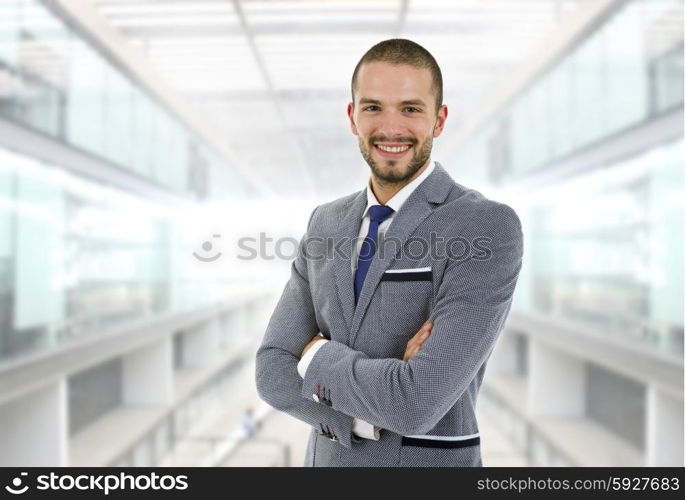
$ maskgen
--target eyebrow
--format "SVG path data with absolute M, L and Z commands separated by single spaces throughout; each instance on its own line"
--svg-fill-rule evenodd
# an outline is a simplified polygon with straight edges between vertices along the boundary
M 421 99 L 414 99 L 412 100 L 405 100 L 400 102 L 400 105 L 412 105 L 427 106 Z M 360 98 L 359 104 L 374 104 L 379 105 L 382 103 L 377 100 L 368 98 Z
M 409 100 L 401 101 L 400 105 L 411 105 L 426 106 L 426 104 L 420 99 L 416 99 L 412 100 Z

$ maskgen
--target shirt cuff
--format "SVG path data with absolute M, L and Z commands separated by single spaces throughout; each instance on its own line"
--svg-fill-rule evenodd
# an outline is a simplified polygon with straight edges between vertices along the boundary
M 374 440 L 379 440 L 379 429 L 375 426 L 364 421 L 356 418 L 354 418 L 352 432 L 359 437 Z
M 318 341 L 309 348 L 305 354 L 298 363 L 297 368 L 298 374 L 304 379 L 308 367 L 312 360 L 314 356 L 318 351 L 328 340 L 323 339 Z

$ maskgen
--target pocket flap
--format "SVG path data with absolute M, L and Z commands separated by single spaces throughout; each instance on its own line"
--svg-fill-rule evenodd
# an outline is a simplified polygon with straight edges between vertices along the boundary
M 432 281 L 432 276 L 431 267 L 423 267 L 419 268 L 402 269 L 386 270 L 380 281 Z

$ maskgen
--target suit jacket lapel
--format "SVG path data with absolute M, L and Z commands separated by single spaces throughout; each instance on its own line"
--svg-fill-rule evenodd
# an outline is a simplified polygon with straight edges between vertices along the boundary
M 351 291 L 353 315 L 350 333 L 349 345 L 353 345 L 356 335 L 369 303 L 382 276 L 405 243 L 425 218 L 433 211 L 435 206 L 443 203 L 455 183 L 437 161 L 434 170 L 416 189 L 407 199 L 393 219 L 385 235 L 384 240 L 393 239 L 398 244 L 385 246 L 386 252 L 382 255 L 380 251 L 375 255 L 365 279 L 364 285 L 356 307 L 354 309 L 354 296 L 349 261 L 347 265 L 347 270 L 350 275 L 349 287 Z M 365 207 L 365 202 L 359 212 L 359 219 Z M 361 223 L 360 219 L 356 224 L 357 234 Z M 354 224 L 348 223 L 348 228 Z
M 338 223 L 338 229 L 333 244 L 336 250 L 340 250 L 340 255 L 334 254 L 333 265 L 337 294 L 341 301 L 344 319 L 350 332 L 355 307 L 353 279 L 351 267 L 352 246 L 359 233 L 362 215 L 367 203 L 366 191 L 362 189 L 351 201 L 348 206 L 340 211 L 340 217 Z

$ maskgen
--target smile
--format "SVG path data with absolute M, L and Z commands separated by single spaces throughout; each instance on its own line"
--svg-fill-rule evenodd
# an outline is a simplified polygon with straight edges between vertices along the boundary
M 400 157 L 409 150 L 413 146 L 410 144 L 398 144 L 394 145 L 382 144 L 374 144 L 374 146 L 381 154 L 383 156 L 394 158 Z

